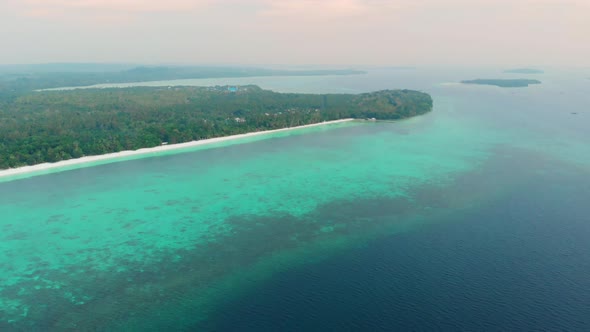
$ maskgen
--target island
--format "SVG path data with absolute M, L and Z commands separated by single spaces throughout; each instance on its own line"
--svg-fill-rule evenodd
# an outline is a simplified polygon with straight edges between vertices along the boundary
M 240 77 L 280 76 L 313 76 L 336 75 L 353 75 L 366 74 L 365 71 L 350 69 L 287 69 L 248 67 L 209 66 L 163 66 L 88 64 L 38 64 L 34 65 L 0 65 L 0 96 L 7 92 L 15 92 L 66 87 L 78 87 L 114 83 L 128 83 L 185 79 L 221 78 Z
M 541 84 L 541 81 L 532 79 L 476 79 L 472 80 L 464 80 L 460 83 L 466 84 L 487 85 L 491 85 L 505 88 L 520 87 L 527 87 L 532 84 Z
M 6 98 L 0 98 L 0 169 L 4 169 L 106 154 L 242 134 L 314 124 L 344 119 L 398 120 L 427 113 L 433 109 L 433 99 L 426 93 L 410 90 L 387 90 L 358 94 L 318 94 L 278 93 L 252 85 L 241 86 L 183 87 L 146 87 L 62 90 L 24 93 Z
M 544 72 L 543 70 L 531 68 L 517 68 L 515 69 L 510 69 L 503 71 L 506 73 L 526 74 L 543 74 Z

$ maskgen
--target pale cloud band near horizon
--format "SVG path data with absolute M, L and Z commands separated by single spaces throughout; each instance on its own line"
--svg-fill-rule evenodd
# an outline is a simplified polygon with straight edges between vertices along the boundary
M 90 14 L 100 11 L 115 13 L 120 12 L 131 13 L 160 12 L 179 12 L 192 11 L 212 6 L 252 5 L 259 8 L 259 12 L 268 15 L 291 15 L 305 13 L 321 12 L 325 15 L 339 16 L 362 15 L 374 10 L 401 10 L 411 8 L 429 8 L 459 6 L 480 6 L 485 7 L 510 5 L 520 7 L 551 5 L 590 8 L 590 0 L 450 0 L 443 1 L 435 0 L 399 0 L 395 1 L 381 0 L 169 0 L 165 1 L 157 0 L 7 0 L 15 8 L 20 8 L 20 14 L 26 14 L 36 12 L 56 12 L 65 13 L 69 11 L 86 12 Z
M 16 29 L 1 29 L 0 35 L 10 50 L 0 55 L 0 62 L 75 60 L 188 62 L 309 63 L 329 63 L 338 62 L 388 64 L 455 63 L 460 64 L 533 63 L 589 65 L 590 0 L 301 0 L 5 0 L 0 3 L 0 20 Z

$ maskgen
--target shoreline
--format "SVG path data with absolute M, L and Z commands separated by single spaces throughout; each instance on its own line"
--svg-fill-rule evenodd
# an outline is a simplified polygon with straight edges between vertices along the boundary
M 144 155 L 193 147 L 228 141 L 256 136 L 299 129 L 340 123 L 353 121 L 358 119 L 348 118 L 299 126 L 246 133 L 187 142 L 167 145 L 163 145 L 135 150 L 128 150 L 100 155 L 86 156 L 78 158 L 59 161 L 54 163 L 45 163 L 0 170 L 0 179 L 12 176 L 26 175 L 29 174 L 33 175 L 37 172 L 41 174 L 45 171 L 78 165 L 94 163 L 95 162 L 112 160 L 114 163 L 118 159 L 122 159 L 126 157 Z

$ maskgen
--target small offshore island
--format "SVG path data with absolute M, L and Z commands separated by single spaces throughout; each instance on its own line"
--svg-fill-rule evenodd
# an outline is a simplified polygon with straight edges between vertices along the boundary
M 241 86 L 189 87 L 145 87 L 33 92 L 0 103 L 0 169 L 6 169 L 120 152 L 243 134 L 315 124 L 330 121 L 346 119 L 397 120 L 427 113 L 433 109 L 433 99 L 426 93 L 410 90 L 388 90 L 359 94 L 315 94 L 279 93 L 263 89 L 254 85 Z
M 532 79 L 476 79 L 472 80 L 464 80 L 460 82 L 463 84 L 490 85 L 507 88 L 518 87 L 527 87 L 532 84 L 541 84 L 541 81 Z

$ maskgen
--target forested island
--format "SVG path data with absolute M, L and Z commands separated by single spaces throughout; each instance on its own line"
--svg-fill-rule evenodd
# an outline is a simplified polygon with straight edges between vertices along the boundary
M 510 69 L 503 71 L 506 73 L 529 74 L 543 74 L 544 72 L 543 70 L 531 68 L 516 68 L 514 69 Z
M 126 83 L 167 80 L 211 78 L 270 76 L 309 76 L 332 75 L 349 75 L 362 74 L 366 72 L 352 69 L 314 69 L 300 70 L 274 69 L 251 67 L 194 66 L 137 66 L 128 68 L 122 65 L 78 64 L 47 64 L 43 65 L 26 65 L 0 66 L 0 94 L 15 93 L 32 90 L 65 87 L 75 87 L 111 83 Z
M 489 85 L 508 88 L 515 87 L 527 87 L 532 84 L 541 84 L 541 81 L 537 80 L 529 79 L 476 79 L 472 80 L 464 80 L 460 83 L 466 84 Z
M 430 112 L 434 103 L 427 93 L 409 90 L 389 90 L 360 94 L 310 94 L 278 93 L 249 85 L 244 86 L 186 87 L 147 87 L 31 92 L 11 98 L 0 99 L 0 169 L 64 160 L 86 156 L 178 143 L 252 132 L 290 127 L 346 118 L 396 120 Z

